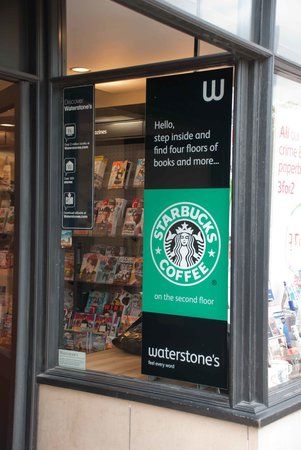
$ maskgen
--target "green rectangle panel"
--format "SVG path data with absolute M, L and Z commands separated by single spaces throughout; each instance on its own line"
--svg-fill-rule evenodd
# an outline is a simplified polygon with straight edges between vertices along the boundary
M 228 298 L 229 225 L 229 188 L 212 188 L 210 189 L 145 189 L 144 260 L 143 283 L 143 311 L 156 313 L 221 320 L 227 320 Z

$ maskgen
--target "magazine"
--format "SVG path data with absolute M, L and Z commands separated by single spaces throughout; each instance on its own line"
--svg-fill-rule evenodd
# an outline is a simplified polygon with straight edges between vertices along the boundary
M 112 324 L 112 317 L 107 314 L 108 315 L 96 315 L 92 332 L 96 334 L 100 334 L 104 336 L 106 336 L 110 329 Z
M 119 257 L 117 262 L 115 274 L 114 279 L 114 284 L 117 284 L 126 285 L 130 283 L 131 276 L 134 265 L 134 258 L 132 257 Z
M 121 332 L 122 332 L 129 328 L 137 319 L 141 314 L 142 302 L 142 298 L 140 293 L 136 293 L 138 294 L 132 294 L 130 300 L 130 302 L 124 308 L 123 313 L 121 319 Z
M 96 278 L 99 268 L 101 255 L 99 255 L 96 253 L 88 253 L 84 254 L 80 270 L 79 276 L 79 280 L 89 282 L 95 282 Z
M 95 316 L 96 315 L 92 314 L 81 313 L 78 312 L 74 314 L 73 319 L 72 330 L 76 332 L 78 332 L 89 331 L 93 329 Z
M 73 281 L 74 279 L 74 252 L 68 251 L 65 252 L 64 263 L 64 279 L 67 281 Z
M 0 208 L 0 233 L 4 233 L 6 223 L 8 212 L 8 208 L 4 207 Z
M 132 269 L 131 277 L 129 283 L 130 285 L 141 286 L 142 284 L 142 280 L 143 272 L 142 274 L 143 268 L 143 258 L 141 257 L 135 257 L 134 260 L 133 271 Z
M 111 303 L 106 303 L 108 304 L 104 305 L 104 309 L 103 312 L 104 316 L 111 317 L 112 319 L 116 316 L 120 318 L 122 314 L 124 306 L 121 304 L 113 303 L 113 302 Z
M 137 207 L 139 208 L 131 207 L 126 209 L 126 213 L 124 222 L 122 230 L 122 236 L 142 236 L 143 234 L 143 222 L 144 212 L 143 208 Z
M 89 337 L 90 339 L 89 333 L 83 332 L 80 333 L 74 333 L 74 350 L 83 352 L 87 352 L 89 349 Z
M 63 335 L 63 345 L 65 349 L 70 350 L 74 350 L 74 340 L 73 333 L 69 331 L 65 331 Z
M 93 253 L 97 253 L 101 255 L 105 255 L 106 253 L 106 246 L 102 245 L 95 244 L 90 247 L 90 252 Z
M 66 308 L 69 312 L 69 310 L 73 310 L 74 305 L 73 296 L 73 291 L 71 288 L 65 287 L 64 292 L 64 308 Z
M 102 187 L 104 175 L 108 160 L 105 156 L 101 155 L 97 155 L 99 156 L 95 156 L 94 171 L 94 188 L 97 189 L 101 189 Z
M 132 294 L 129 303 L 124 307 L 123 314 L 126 315 L 135 317 L 136 319 L 141 315 L 142 301 L 142 297 L 140 293 L 134 293 L 136 294 Z
M 94 291 L 90 291 L 87 303 L 85 308 L 85 312 L 87 313 L 98 314 L 102 314 L 104 305 L 108 302 L 109 298 L 109 293 L 107 292 Z
M 126 160 L 124 161 L 115 161 L 113 162 L 110 176 L 108 184 L 108 189 L 111 189 L 126 188 L 128 185 L 130 175 L 132 164 L 130 161 Z
M 64 315 L 63 324 L 64 330 L 71 330 L 73 327 L 73 311 L 68 309 L 64 307 Z
M 118 258 L 114 257 L 104 256 L 100 255 L 100 262 L 96 280 L 98 283 L 111 284 L 114 282 L 114 279 Z
M 0 346 L 10 350 L 11 349 L 12 337 L 12 314 L 7 313 L 4 318 L 1 334 L 0 339 Z
M 101 351 L 105 350 L 106 344 L 106 337 L 102 335 L 98 334 L 91 334 L 91 351 L 94 352 Z
M 83 230 L 79 229 L 77 230 L 73 230 L 73 236 L 89 236 L 91 234 L 91 230 Z
M 72 246 L 72 230 L 62 230 L 61 233 L 61 248 L 71 248 Z
M 8 208 L 8 212 L 6 222 L 4 232 L 10 234 L 14 232 L 14 219 L 15 221 L 14 212 L 14 207 L 12 206 Z
M 144 187 L 145 169 L 145 159 L 143 158 L 137 160 L 137 164 L 135 174 L 133 183 L 133 187 L 138 188 L 142 188 Z
M 97 211 L 96 218 L 95 226 L 93 230 L 93 235 L 102 236 L 115 236 L 117 228 L 121 222 L 123 217 L 124 211 L 127 201 L 121 198 L 117 198 L 113 199 L 105 199 L 101 201 L 97 202 L 95 207 Z
M 119 246 L 107 246 L 106 249 L 105 255 L 108 256 L 124 256 L 125 252 L 125 247 Z
M 0 269 L 9 269 L 13 268 L 13 253 L 8 250 L 1 250 L 0 253 Z
M 106 337 L 106 347 L 107 349 L 112 348 L 113 345 L 112 344 L 113 339 L 117 336 L 120 330 L 121 318 L 121 312 L 119 311 L 115 311 L 112 317 L 112 324 L 110 329 Z

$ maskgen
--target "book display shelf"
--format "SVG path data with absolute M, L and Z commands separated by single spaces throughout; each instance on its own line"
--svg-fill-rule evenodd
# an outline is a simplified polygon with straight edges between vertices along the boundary
M 141 377 L 140 360 L 141 330 L 139 331 L 142 298 L 143 200 L 144 176 L 144 137 L 139 132 L 126 135 L 128 129 L 135 127 L 134 121 L 114 121 L 114 116 L 112 121 L 102 123 L 102 127 L 118 129 L 118 133 L 96 135 L 95 148 L 94 181 L 94 225 L 92 230 L 63 230 L 61 243 L 64 250 L 64 325 L 61 348 L 87 353 L 87 369 L 116 373 L 131 376 Z M 130 349 L 130 353 L 121 350 L 117 338 L 130 328 L 138 327 L 134 346 Z M 124 128 L 125 136 L 120 137 Z M 104 115 L 108 116 L 108 111 L 104 111 Z M 142 115 L 144 108 L 141 104 Z M 142 119 L 139 124 L 141 130 Z

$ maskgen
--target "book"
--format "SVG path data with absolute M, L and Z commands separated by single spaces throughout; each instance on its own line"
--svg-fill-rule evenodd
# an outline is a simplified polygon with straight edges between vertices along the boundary
M 89 331 L 93 329 L 94 325 L 95 315 L 93 314 L 79 313 L 75 313 L 73 317 L 72 330 L 76 332 L 78 332 Z
M 97 189 L 101 189 L 102 187 L 104 175 L 106 168 L 108 160 L 106 157 L 102 155 L 97 155 L 99 156 L 95 156 L 94 167 L 94 188 Z
M 68 251 L 65 252 L 64 261 L 64 279 L 67 281 L 73 281 L 74 279 L 74 252 Z
M 142 236 L 143 232 L 143 226 L 144 212 L 143 208 L 137 207 L 131 207 L 126 209 L 126 213 L 124 222 L 122 230 L 122 236 Z
M 89 282 L 95 282 L 96 278 L 99 268 L 101 255 L 100 255 L 96 253 L 88 253 L 84 254 L 80 270 L 79 276 L 79 280 Z
M 118 258 L 114 257 L 104 256 L 100 255 L 99 258 L 100 258 L 100 262 L 96 280 L 98 283 L 111 284 L 113 283 L 116 269 L 117 262 Z
M 119 257 L 117 262 L 116 267 L 114 278 L 114 284 L 117 284 L 126 285 L 130 283 L 131 276 L 134 265 L 134 258 L 132 257 Z
M 108 184 L 108 189 L 113 189 L 126 188 L 128 185 L 131 170 L 132 164 L 130 161 L 126 160 L 124 161 L 114 161 L 112 164 L 111 172 Z
M 108 302 L 109 298 L 109 293 L 107 292 L 95 291 L 90 291 L 87 303 L 85 309 L 85 313 L 100 314 L 102 314 L 104 305 Z
M 135 174 L 133 183 L 133 187 L 138 188 L 142 188 L 144 187 L 145 169 L 145 159 L 143 158 L 137 160 L 137 164 Z

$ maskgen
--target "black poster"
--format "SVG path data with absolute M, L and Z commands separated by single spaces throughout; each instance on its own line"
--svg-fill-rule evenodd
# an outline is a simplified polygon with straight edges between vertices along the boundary
M 91 229 L 93 226 L 93 178 L 94 156 L 94 86 L 89 85 L 87 86 L 74 87 L 64 89 L 64 103 L 63 107 L 64 119 L 63 142 L 63 189 L 62 208 L 63 214 L 62 225 L 64 229 Z
M 145 178 L 144 207 L 144 234 L 142 372 L 150 375 L 187 381 L 226 389 L 228 380 L 227 324 L 229 281 L 229 226 L 231 135 L 233 84 L 233 68 L 227 68 L 151 79 L 147 81 Z
M 232 102 L 232 84 L 233 72 L 231 68 L 149 79 L 147 81 L 146 134 L 146 162 L 145 187 L 150 189 L 179 188 L 210 188 L 229 187 Z
M 181 317 L 173 315 L 143 312 L 143 319 L 142 373 L 158 376 L 225 388 L 227 388 L 227 321 L 212 320 L 190 317 Z

